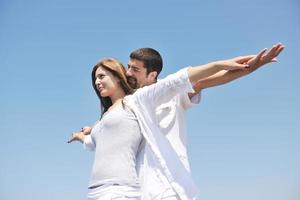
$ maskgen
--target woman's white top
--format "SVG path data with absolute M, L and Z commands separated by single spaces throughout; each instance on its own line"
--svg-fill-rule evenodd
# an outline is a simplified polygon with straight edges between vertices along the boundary
M 116 107 L 104 114 L 101 120 L 96 123 L 91 132 L 91 138 L 95 146 L 95 154 L 89 186 L 90 189 L 98 186 L 110 184 L 120 185 L 139 186 L 138 176 L 136 169 L 136 156 L 142 140 L 142 136 L 137 119 L 128 107 L 120 105 Z

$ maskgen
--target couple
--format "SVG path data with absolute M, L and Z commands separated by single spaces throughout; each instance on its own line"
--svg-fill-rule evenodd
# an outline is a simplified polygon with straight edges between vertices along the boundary
M 188 200 L 197 198 L 197 189 L 191 177 L 186 144 L 185 110 L 198 103 L 201 90 L 229 82 L 252 72 L 265 64 L 276 61 L 276 58 L 284 48 L 283 44 L 278 43 L 269 50 L 265 49 L 256 55 L 242 56 L 231 59 L 213 62 L 200 66 L 185 68 L 157 82 L 157 77 L 162 69 L 162 58 L 156 50 L 149 48 L 137 49 L 130 54 L 127 71 L 117 59 L 103 59 L 95 65 L 92 71 L 92 84 L 101 103 L 102 116 L 92 127 L 85 127 L 79 132 L 73 133 L 69 141 L 81 141 L 86 149 L 96 151 L 89 186 L 88 199 L 92 200 L 107 199 L 143 199 L 147 200 L 158 199 L 184 199 Z

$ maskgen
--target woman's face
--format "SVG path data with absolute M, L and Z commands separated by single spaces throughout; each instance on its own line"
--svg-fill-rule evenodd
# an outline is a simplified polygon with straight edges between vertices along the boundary
M 95 84 L 97 89 L 102 97 L 110 97 L 114 95 L 114 93 L 120 89 L 119 82 L 119 80 L 109 71 L 101 67 L 100 67 L 96 70 L 95 75 Z

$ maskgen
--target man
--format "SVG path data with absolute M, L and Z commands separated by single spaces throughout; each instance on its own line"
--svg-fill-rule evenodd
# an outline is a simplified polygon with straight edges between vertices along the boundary
M 283 44 L 278 43 L 269 50 L 265 49 L 247 63 L 250 67 L 245 70 L 243 69 L 232 71 L 228 71 L 224 70 L 204 79 L 198 81 L 194 86 L 195 93 L 185 94 L 175 96 L 172 100 L 159 106 L 156 110 L 157 124 L 165 135 L 181 160 L 186 169 L 190 172 L 190 167 L 187 150 L 187 140 L 185 116 L 185 111 L 189 108 L 199 103 L 200 99 L 200 94 L 203 89 L 227 83 L 234 80 L 251 73 L 260 67 L 268 63 L 276 61 L 276 58 L 284 48 Z M 136 89 L 155 83 L 160 72 L 161 72 L 163 64 L 161 56 L 156 50 L 149 48 L 141 48 L 134 51 L 130 54 L 130 59 L 128 63 L 127 76 L 129 84 Z M 158 199 L 177 199 L 176 195 L 170 186 Z M 167 182 L 167 179 L 162 181 Z
M 266 48 L 256 56 L 255 59 L 250 60 L 248 64 L 250 67 L 246 70 L 242 70 L 228 71 L 224 70 L 204 79 L 198 81 L 194 86 L 195 93 L 188 94 L 174 97 L 171 101 L 158 107 L 156 111 L 157 117 L 157 123 L 175 148 L 182 159 L 187 169 L 189 170 L 189 165 L 186 153 L 186 133 L 184 113 L 186 109 L 198 103 L 200 99 L 200 94 L 203 89 L 227 83 L 234 80 L 251 73 L 265 64 L 276 61 L 276 58 L 285 47 L 280 43 L 273 46 L 271 50 L 267 52 Z M 127 76 L 130 86 L 136 89 L 155 83 L 160 72 L 161 72 L 163 63 L 160 55 L 156 50 L 149 48 L 141 48 L 134 51 L 130 54 L 130 59 L 128 63 Z
M 188 172 L 190 172 L 190 167 L 188 159 L 186 135 L 185 112 L 186 110 L 199 102 L 200 98 L 200 92 L 206 88 L 221 85 L 251 73 L 265 64 L 276 61 L 276 58 L 285 47 L 281 44 L 276 44 L 268 51 L 265 49 L 247 63 L 250 67 L 245 70 L 245 69 L 231 71 L 224 70 L 206 78 L 199 80 L 193 87 L 195 92 L 193 93 L 177 95 L 169 101 L 157 107 L 155 111 L 156 117 L 156 123 L 180 159 L 181 162 Z M 162 69 L 163 65 L 162 59 L 160 55 L 156 50 L 149 48 L 142 48 L 134 51 L 130 54 L 130 58 L 128 64 L 127 75 L 129 84 L 136 89 L 155 83 L 159 74 Z M 170 185 L 168 180 L 161 174 L 162 170 L 156 172 L 155 176 L 153 176 L 155 185 L 162 186 L 155 188 L 154 193 L 155 199 L 179 199 L 179 198 L 173 187 Z M 86 134 L 90 133 L 91 128 L 86 127 L 81 130 L 82 133 Z

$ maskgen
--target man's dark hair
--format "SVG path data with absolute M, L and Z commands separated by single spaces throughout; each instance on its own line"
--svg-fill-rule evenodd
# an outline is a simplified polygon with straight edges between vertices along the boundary
M 130 58 L 133 59 L 135 59 L 144 62 L 144 66 L 145 66 L 147 70 L 147 74 L 148 74 L 153 71 L 156 71 L 158 76 L 162 69 L 163 65 L 162 57 L 161 56 L 157 50 L 150 48 L 140 48 L 135 50 L 130 54 Z

